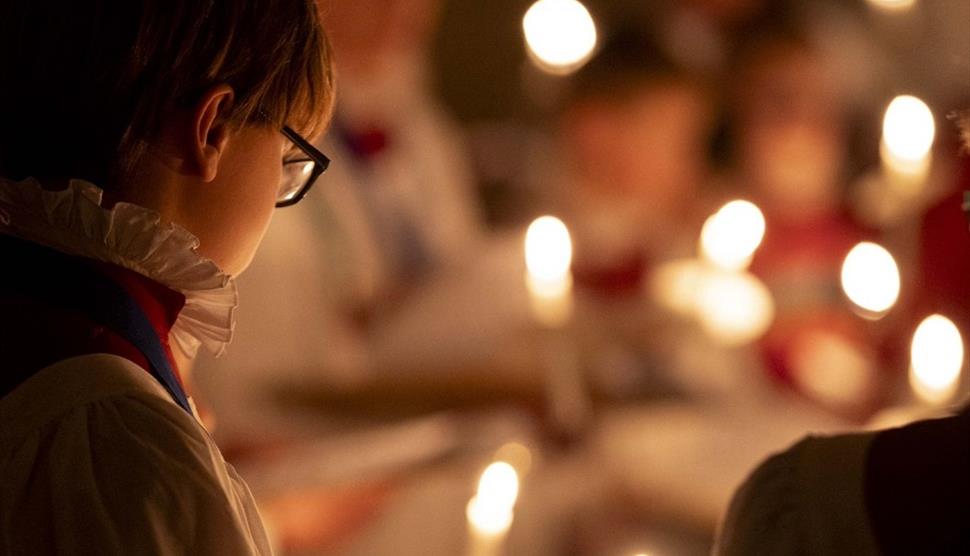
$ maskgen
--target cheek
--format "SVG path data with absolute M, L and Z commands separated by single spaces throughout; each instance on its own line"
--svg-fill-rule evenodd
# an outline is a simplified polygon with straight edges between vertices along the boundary
M 250 186 L 249 215 L 253 230 L 258 236 L 257 242 L 262 236 L 274 211 L 281 177 L 281 150 L 279 145 L 273 145 L 254 154 L 249 167 L 250 174 L 246 179 Z
M 278 192 L 281 172 L 281 156 L 282 142 L 271 137 L 263 140 L 253 142 L 235 153 L 234 166 L 236 170 L 227 184 L 227 189 L 233 192 L 231 199 L 226 199 L 225 216 L 230 220 L 224 227 L 224 241 L 231 242 L 230 248 L 232 253 L 227 255 L 231 261 L 225 270 L 233 274 L 238 274 L 249 264 L 268 226 L 273 213 Z

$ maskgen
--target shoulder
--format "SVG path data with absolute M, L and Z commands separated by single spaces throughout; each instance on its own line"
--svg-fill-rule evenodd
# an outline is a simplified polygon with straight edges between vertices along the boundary
M 793 531 L 799 524 L 797 493 L 797 483 L 799 454 L 804 448 L 806 439 L 785 451 L 774 455 L 762 462 L 748 477 L 735 493 L 722 523 L 715 554 L 725 555 L 758 554 L 757 547 L 769 544 L 777 547 L 794 546 Z M 783 549 L 778 553 L 787 553 Z
M 868 554 L 876 552 L 868 528 L 863 495 L 865 458 L 872 438 L 872 434 L 852 434 L 827 437 L 807 437 L 784 451 L 769 457 L 756 468 L 736 492 L 722 523 L 716 553 L 723 555 L 746 554 L 786 554 L 843 553 Z
M 51 402 L 40 412 L 15 414 L 16 435 L 6 435 L 0 447 L 0 465 L 6 470 L 2 511 L 21 525 L 0 532 L 13 546 L 30 546 L 45 534 L 39 527 L 47 523 L 57 547 L 72 546 L 80 554 L 86 550 L 106 554 L 141 553 L 214 553 L 251 554 L 269 551 L 256 508 L 248 490 L 222 458 L 201 424 L 168 399 L 166 393 L 141 369 L 100 355 L 81 361 L 66 360 L 67 365 L 44 370 L 15 392 L 21 399 L 3 400 L 0 408 L 8 414 L 22 408 L 25 396 L 35 401 L 46 394 Z M 87 373 L 88 390 L 78 390 L 77 374 Z

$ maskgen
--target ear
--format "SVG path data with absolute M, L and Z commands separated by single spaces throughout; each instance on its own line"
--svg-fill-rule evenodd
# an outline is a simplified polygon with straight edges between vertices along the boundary
M 192 139 L 191 159 L 200 178 L 207 183 L 213 181 L 218 173 L 219 165 L 232 132 L 227 120 L 226 115 L 231 108 L 234 98 L 234 90 L 225 83 L 211 87 L 204 93 L 194 108 L 191 121 Z

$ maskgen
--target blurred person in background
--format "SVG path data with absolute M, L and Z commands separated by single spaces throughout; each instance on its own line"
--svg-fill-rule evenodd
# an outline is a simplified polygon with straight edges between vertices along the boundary
M 800 554 L 906 554 L 953 555 L 970 553 L 970 473 L 970 406 L 963 406 L 951 416 L 914 422 L 900 428 L 828 437 L 809 437 L 763 462 L 737 491 L 724 519 L 714 553 L 719 555 Z M 970 253 L 969 210 L 958 233 L 951 238 L 964 257 Z M 966 151 L 970 156 L 970 110 L 959 118 Z M 943 204 L 934 215 L 950 221 L 960 212 L 955 204 Z M 964 174 L 957 183 L 964 192 L 970 190 L 970 174 Z M 944 251 L 926 254 L 930 258 L 949 255 Z M 945 265 L 946 258 L 933 262 L 933 266 Z M 965 323 L 966 313 L 958 319 Z
M 574 233 L 576 269 L 582 283 L 584 275 L 627 268 L 644 270 L 647 262 L 667 259 L 692 252 L 699 228 L 698 202 L 707 169 L 706 151 L 712 123 L 712 108 L 709 95 L 701 83 L 672 60 L 647 34 L 625 28 L 612 35 L 592 60 L 571 78 L 559 123 L 566 185 L 553 191 Z M 617 283 L 615 288 L 638 287 L 640 283 Z
M 762 208 L 766 222 L 765 238 L 753 261 L 751 271 L 768 285 L 776 303 L 776 319 L 761 345 L 769 375 L 829 409 L 850 417 L 863 418 L 877 407 L 879 389 L 874 339 L 867 336 L 865 321 L 852 313 L 840 289 L 840 264 L 853 246 L 865 237 L 865 231 L 849 217 L 845 207 L 847 133 L 840 90 L 824 56 L 804 34 L 782 22 L 750 36 L 737 61 L 728 105 L 730 137 L 732 142 L 730 188 Z
M 640 349 L 646 339 L 661 336 L 655 317 L 663 318 L 647 299 L 646 293 L 653 268 L 667 261 L 693 254 L 706 206 L 702 186 L 707 179 L 707 150 L 713 119 L 712 101 L 704 84 L 676 62 L 649 34 L 632 28 L 620 28 L 611 34 L 591 61 L 570 78 L 557 124 L 561 158 L 547 188 L 551 204 L 569 227 L 574 245 L 573 272 L 582 313 L 576 322 Z M 661 350 L 662 340 L 646 351 Z M 644 354 L 649 359 L 665 356 Z
M 315 137 L 326 126 L 334 98 L 330 51 L 314 0 L 132 2 L 128 1 L 36 2 L 16 0 L 0 4 L 0 156 L 0 357 L 0 468 L 0 554 L 272 554 L 272 548 L 250 490 L 221 455 L 191 401 L 190 364 L 200 346 L 219 354 L 231 339 L 237 297 L 234 278 L 248 266 L 275 209 L 299 201 L 330 161 L 301 136 Z

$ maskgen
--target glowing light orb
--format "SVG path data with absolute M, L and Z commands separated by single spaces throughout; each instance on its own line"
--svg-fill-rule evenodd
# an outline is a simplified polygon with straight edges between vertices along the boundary
M 679 315 L 686 316 L 693 316 L 698 306 L 698 293 L 705 278 L 710 270 L 708 266 L 695 259 L 682 259 L 660 264 L 653 272 L 649 285 L 651 298 L 660 305 Z
M 917 328 L 912 339 L 911 354 L 910 384 L 917 396 L 926 402 L 934 404 L 944 403 L 951 398 L 957 387 L 964 360 L 964 344 L 959 331 L 953 322 L 944 316 L 935 314 L 924 319 Z
M 844 260 L 841 271 L 841 281 L 843 289 L 847 296 L 854 304 L 875 316 L 880 316 L 892 308 L 898 298 L 900 290 L 900 278 L 898 266 L 892 256 L 885 248 L 870 242 L 860 242 L 850 251 Z
M 740 345 L 756 340 L 767 331 L 774 318 L 774 303 L 769 291 L 760 280 L 747 272 L 715 272 L 704 278 L 699 294 L 697 310 L 699 320 L 704 330 L 720 343 L 730 346 Z
M 738 270 L 746 268 L 765 235 L 765 222 L 763 214 L 757 206 L 747 201 L 737 200 L 728 203 L 720 209 L 705 222 L 701 235 L 701 250 L 703 257 L 718 267 L 728 270 Z
M 522 24 L 526 42 L 531 57 L 541 70 L 556 74 L 568 74 L 577 69 L 590 58 L 597 43 L 597 32 L 595 23 L 588 9 L 578 0 L 537 0 L 525 13 Z
M 494 462 L 485 469 L 480 478 L 477 493 L 469 502 L 466 508 L 466 516 L 470 524 L 479 532 L 486 535 L 501 535 L 510 528 L 513 518 L 513 509 L 518 495 L 519 485 L 518 475 L 511 465 L 505 462 Z
M 568 274 L 572 259 L 572 244 L 568 230 L 563 222 L 554 216 L 543 216 L 532 222 L 527 231 L 525 242 L 525 252 L 527 271 L 539 282 L 553 282 L 561 280 Z
M 496 506 L 510 508 L 514 505 L 518 494 L 519 484 L 517 471 L 510 463 L 499 461 L 489 465 L 481 475 L 478 485 L 478 497 L 487 499 Z
M 931 110 L 921 99 L 909 95 L 904 95 L 895 97 L 887 108 L 883 121 L 883 142 L 891 157 L 902 162 L 916 163 L 926 158 L 933 144 L 935 136 L 935 121 Z
M 916 0 L 868 0 L 870 4 L 878 8 L 888 11 L 905 11 L 915 6 Z

